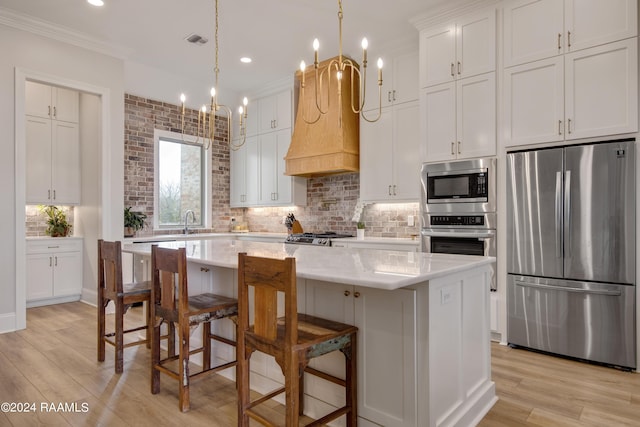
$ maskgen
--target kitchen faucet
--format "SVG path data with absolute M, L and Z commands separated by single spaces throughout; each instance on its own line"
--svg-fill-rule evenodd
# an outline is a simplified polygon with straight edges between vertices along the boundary
M 191 214 L 192 218 L 192 222 L 195 222 L 195 215 L 194 211 L 190 210 L 188 210 L 185 212 L 184 219 L 184 235 L 189 234 L 188 221 L 189 214 Z

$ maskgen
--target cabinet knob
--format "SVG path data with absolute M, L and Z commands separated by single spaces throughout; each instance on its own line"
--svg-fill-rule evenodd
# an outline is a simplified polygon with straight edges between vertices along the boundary
M 356 292 L 358 291 L 354 292 L 354 297 L 357 298 L 360 296 L 360 292 Z
M 346 290 L 344 292 L 344 296 L 348 297 L 349 295 L 350 297 L 350 291 Z

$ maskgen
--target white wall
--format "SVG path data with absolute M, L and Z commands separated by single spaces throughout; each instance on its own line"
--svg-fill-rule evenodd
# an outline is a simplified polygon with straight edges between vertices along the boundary
M 0 24 L 0 50 L 2 57 L 0 64 L 0 192 L 3 196 L 5 208 L 0 211 L 0 222 L 5 225 L 0 229 L 0 240 L 4 243 L 0 249 L 0 271 L 4 272 L 0 285 L 0 332 L 14 330 L 21 313 L 16 313 L 16 283 L 24 287 L 24 277 L 20 278 L 19 270 L 24 268 L 24 246 L 15 237 L 22 231 L 24 236 L 24 225 L 20 228 L 19 210 L 17 204 L 24 205 L 24 185 L 16 191 L 17 178 L 23 175 L 25 170 L 16 168 L 16 137 L 24 138 L 24 131 L 16 128 L 16 104 L 20 112 L 24 107 L 24 93 L 15 93 L 17 74 L 21 80 L 25 76 L 38 75 L 65 85 L 80 87 L 90 92 L 96 89 L 105 93 L 107 119 L 104 125 L 108 131 L 108 146 L 102 150 L 108 155 L 103 160 L 110 179 L 102 199 L 102 204 L 109 207 L 113 212 L 121 212 L 123 208 L 123 159 L 124 111 L 124 66 L 122 60 L 49 39 Z M 105 215 L 101 233 L 107 238 L 122 237 L 121 215 Z

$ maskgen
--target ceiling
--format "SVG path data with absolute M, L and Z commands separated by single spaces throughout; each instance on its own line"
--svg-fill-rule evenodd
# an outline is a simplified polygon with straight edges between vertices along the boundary
M 170 73 L 212 85 L 215 57 L 214 30 L 215 0 L 105 0 L 105 6 L 97 8 L 81 0 L 0 0 L 0 7 L 22 15 L 27 15 L 94 41 L 105 43 L 129 61 L 160 69 Z M 219 46 L 220 90 L 229 90 L 238 93 L 259 91 L 262 87 L 291 76 L 303 58 L 309 65 L 313 60 L 312 40 L 316 37 L 320 40 L 320 61 L 338 54 L 338 1 L 331 0 L 219 0 Z M 416 43 L 418 30 L 408 21 L 452 0 L 343 0 L 343 50 L 360 62 L 361 54 L 360 41 L 365 36 L 369 39 L 370 65 L 374 67 L 377 56 L 390 57 L 393 52 L 385 52 L 384 48 L 403 42 Z M 204 45 L 192 45 L 184 39 L 195 32 L 210 41 Z M 241 56 L 250 56 L 254 61 L 250 64 L 242 64 L 239 60 Z

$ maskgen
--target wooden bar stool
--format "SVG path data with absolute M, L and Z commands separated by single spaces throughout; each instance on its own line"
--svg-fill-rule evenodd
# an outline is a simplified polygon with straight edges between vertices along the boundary
M 163 373 L 179 381 L 179 407 L 182 412 L 190 410 L 190 399 L 189 388 L 190 382 L 230 367 L 236 366 L 236 360 L 211 368 L 211 339 L 235 346 L 236 342 L 211 333 L 211 321 L 238 315 L 238 300 L 210 293 L 188 296 L 188 289 L 186 251 L 184 248 L 174 249 L 161 248 L 153 244 L 152 249 L 152 269 L 153 283 L 151 297 L 151 317 L 153 321 L 153 329 L 151 341 L 152 354 L 151 371 L 151 392 L 156 395 L 160 390 L 160 373 Z M 170 340 L 167 357 L 161 359 L 160 344 L 160 326 L 163 321 L 176 326 L 178 330 L 178 355 L 176 355 Z M 190 328 L 202 324 L 203 334 L 203 345 L 196 349 L 190 349 Z M 189 359 L 191 354 L 203 353 L 203 369 L 195 373 L 190 373 Z M 168 334 L 172 334 L 171 327 Z
M 111 242 L 100 239 L 98 245 L 98 361 L 103 362 L 105 358 L 105 342 L 115 346 L 115 373 L 123 373 L 123 354 L 124 348 L 144 344 L 149 347 L 151 324 L 149 314 L 149 306 L 147 305 L 147 314 L 145 325 L 124 330 L 124 315 L 132 304 L 142 302 L 150 303 L 151 281 L 123 285 L 121 241 Z M 115 303 L 115 332 L 106 334 L 105 329 L 106 308 L 110 300 Z M 145 338 L 124 344 L 124 334 L 140 331 L 146 330 Z
M 245 253 L 239 253 L 238 268 L 238 302 L 239 306 L 237 348 L 238 426 L 249 427 L 249 417 L 267 426 L 275 425 L 252 409 L 284 391 L 286 395 L 286 427 L 298 426 L 298 418 L 303 412 L 303 371 L 346 387 L 346 401 L 344 406 L 313 422 L 309 426 L 321 425 L 346 414 L 347 426 L 353 427 L 357 426 L 357 327 L 297 313 L 297 299 L 295 257 L 281 260 L 249 256 Z M 256 350 L 273 356 L 285 375 L 285 386 L 253 401 L 250 400 L 250 356 Z M 338 350 L 345 354 L 346 380 L 306 367 L 311 359 Z M 249 286 L 254 287 L 254 325 L 249 325 Z M 285 317 L 277 318 L 277 292 L 284 293 Z

